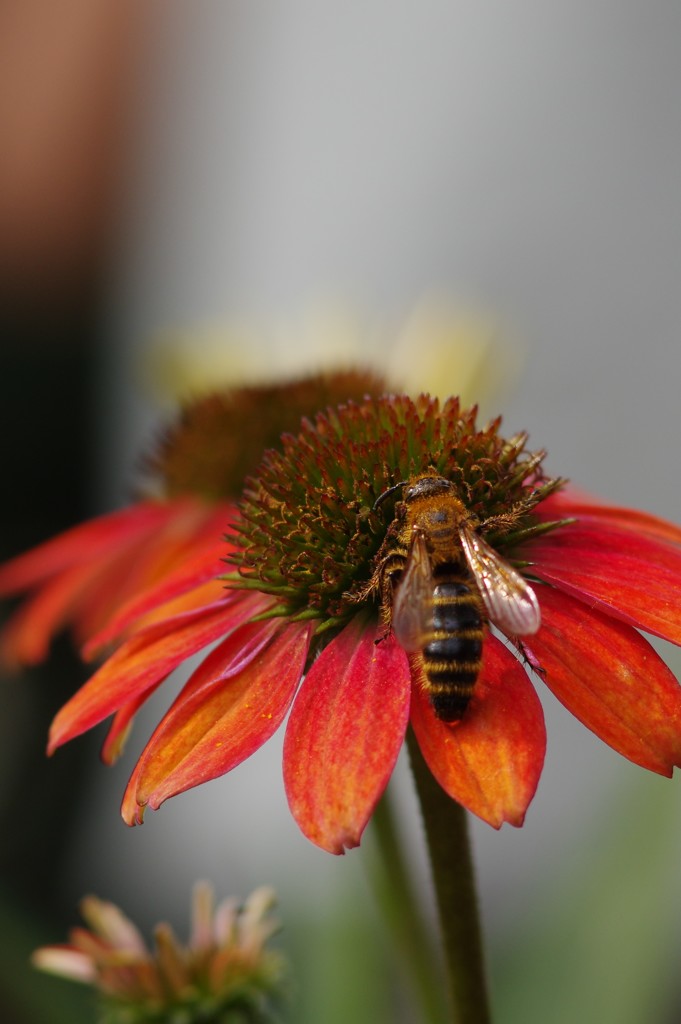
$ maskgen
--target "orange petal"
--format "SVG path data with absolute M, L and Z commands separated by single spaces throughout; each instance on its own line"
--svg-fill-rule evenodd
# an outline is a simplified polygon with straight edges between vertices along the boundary
M 16 593 L 31 587 L 75 564 L 89 562 L 110 551 L 112 547 L 119 549 L 155 531 L 174 514 L 174 505 L 148 501 L 83 523 L 18 556 L 0 567 L 0 596 Z
M 100 658 L 124 638 L 126 634 L 138 633 L 157 623 L 178 615 L 214 604 L 225 598 L 227 592 L 224 582 L 216 578 L 213 572 L 207 580 L 190 589 L 184 590 L 173 598 L 156 605 L 152 604 L 156 597 L 156 587 L 145 592 L 141 601 L 133 600 L 120 611 L 124 614 L 112 616 L 107 625 L 92 636 L 81 648 L 81 657 L 86 661 Z
M 175 569 L 166 573 L 160 580 L 132 595 L 109 619 L 105 626 L 84 645 L 82 655 L 87 661 L 110 645 L 132 626 L 137 624 L 141 618 L 159 609 L 167 603 L 213 580 L 215 592 L 210 600 L 216 600 L 225 589 L 224 582 L 215 579 L 225 572 L 224 558 L 228 549 L 224 542 L 214 540 L 210 550 L 204 550 L 190 558 L 183 558 Z M 169 609 L 164 614 L 172 614 Z
M 114 546 L 87 561 L 77 561 L 45 580 L 33 596 L 26 599 L 10 619 L 0 634 L 0 656 L 7 665 L 36 664 L 48 656 L 50 640 L 70 623 L 81 636 L 99 619 L 105 619 L 116 605 L 117 593 L 130 579 L 130 566 L 143 556 L 145 547 L 149 544 L 148 536 L 127 538 L 123 548 Z
M 72 566 L 44 584 L 34 596 L 24 601 L 5 625 L 0 634 L 0 658 L 7 666 L 30 665 L 39 663 L 47 657 L 51 640 L 70 620 L 76 609 L 98 575 L 99 569 L 97 563 L 85 563 Z
M 585 521 L 566 526 L 523 547 L 523 556 L 532 560 L 532 573 L 544 580 L 619 619 L 677 644 L 681 644 L 681 550 L 674 545 L 610 525 L 594 524 Z
M 114 715 L 101 751 L 101 758 L 104 763 L 110 765 L 114 764 L 122 754 L 133 724 L 134 718 L 141 707 L 151 695 L 152 690 L 145 690 L 138 697 L 119 708 Z
M 426 694 L 418 687 L 414 687 L 411 722 L 425 760 L 435 778 L 451 797 L 497 829 L 506 821 L 516 826 L 522 825 L 527 808 L 535 793 L 544 761 L 546 736 L 541 705 L 527 674 L 515 656 L 494 636 L 488 634 L 484 641 L 483 667 L 464 718 L 455 725 L 447 725 L 436 717 Z
M 79 616 L 78 635 L 81 643 L 105 627 L 112 614 L 133 597 L 162 579 L 190 556 L 197 536 L 202 536 L 207 523 L 214 532 L 213 541 L 218 544 L 226 513 L 222 507 L 218 527 L 214 508 L 197 499 L 182 498 L 168 503 L 169 514 L 167 519 L 135 549 L 122 553 L 117 560 L 118 572 L 110 572 L 110 579 L 93 593 L 92 598 Z
M 134 632 L 138 633 L 168 618 L 219 602 L 224 599 L 231 600 L 234 592 L 227 589 L 222 580 L 213 577 L 196 587 L 180 594 L 156 608 L 151 609 L 134 623 Z
M 203 648 L 221 635 L 231 631 L 259 610 L 262 603 L 236 593 L 213 605 L 167 619 L 135 634 L 118 649 L 56 715 L 51 727 L 48 752 L 52 753 L 57 747 L 95 725 L 144 693 L 150 691 L 185 659 Z
M 309 624 L 294 623 L 284 627 L 276 619 L 263 622 L 247 624 L 228 638 L 205 659 L 156 730 L 140 759 L 127 788 L 122 809 L 124 819 L 130 824 L 141 821 L 145 804 L 156 810 L 165 799 L 224 774 L 258 749 L 278 728 L 289 707 L 305 665 L 311 629 Z
M 39 588 L 35 596 L 21 606 L 2 632 L 0 655 L 7 664 L 35 663 L 46 658 L 52 636 L 71 623 L 80 643 L 101 627 L 124 599 L 149 582 L 149 573 L 164 572 L 174 560 L 182 560 L 196 531 L 203 537 L 206 528 L 216 533 L 226 514 L 224 506 L 219 513 L 195 499 L 182 499 L 164 504 L 143 504 L 83 525 L 0 568 L 0 573 L 7 588 L 21 589 L 30 582 Z
M 406 654 L 391 636 L 376 645 L 376 626 L 368 627 L 365 618 L 359 615 L 327 646 L 309 670 L 296 699 L 287 727 L 284 748 L 284 777 L 290 809 L 304 834 L 314 843 L 335 855 L 359 844 L 362 833 L 391 774 L 405 735 L 409 709 L 410 677 Z
M 545 671 L 545 683 L 568 710 L 604 741 L 633 762 L 658 773 L 670 776 L 674 765 L 681 765 L 681 687 L 671 672 L 643 636 L 630 627 L 586 606 L 580 601 L 545 586 L 537 586 L 536 592 L 542 611 L 542 626 L 536 636 L 524 639 L 524 645 Z

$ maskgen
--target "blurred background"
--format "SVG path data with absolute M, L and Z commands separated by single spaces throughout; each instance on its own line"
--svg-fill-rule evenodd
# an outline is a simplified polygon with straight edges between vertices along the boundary
M 532 446 L 549 449 L 548 470 L 612 500 L 681 521 L 678 449 L 681 303 L 681 9 L 662 1 L 543 2 L 318 4 L 311 0 L 132 4 L 129 0 L 6 0 L 0 7 L 0 429 L 4 485 L 0 554 L 5 558 L 92 514 L 118 506 L 132 494 L 139 456 L 177 396 L 205 381 L 251 379 L 363 357 L 420 388 L 427 377 L 416 328 L 434 333 L 442 355 L 436 385 L 444 393 L 478 390 L 485 413 L 503 412 L 507 431 L 529 430 Z M 0 1009 L 9 1024 L 89 1019 L 67 984 L 34 975 L 25 961 L 34 944 L 61 939 L 86 891 L 115 900 L 145 926 L 166 917 L 184 932 L 191 881 L 210 877 L 221 895 L 242 895 L 262 882 L 275 884 L 299 987 L 297 1022 L 415 1020 L 369 891 L 361 850 L 336 860 L 307 844 L 288 815 L 280 774 L 281 737 L 228 777 L 172 801 L 140 829 L 126 830 L 117 807 L 136 753 L 171 697 L 167 687 L 136 727 L 125 760 L 112 771 L 98 763 L 99 735 L 84 737 L 46 762 L 44 744 L 49 719 L 85 675 L 66 640 L 46 666 L 2 680 L 0 735 L 0 940 Z M 678 783 L 652 777 L 613 754 L 544 694 L 549 739 L 546 769 L 522 831 L 473 826 L 496 1021 L 674 1023 L 681 1017 L 681 794 Z M 418 815 L 403 764 L 396 779 L 405 842 L 429 900 Z M 678 651 L 663 650 L 671 667 L 681 673 Z M 473 347 L 461 343 L 462 326 L 472 326 Z

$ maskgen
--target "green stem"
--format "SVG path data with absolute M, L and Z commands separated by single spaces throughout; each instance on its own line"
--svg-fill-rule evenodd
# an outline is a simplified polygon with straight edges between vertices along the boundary
M 378 854 L 371 862 L 373 888 L 410 976 L 421 1011 L 419 1019 L 424 1024 L 446 1024 L 448 1019 L 443 990 L 443 977 L 437 949 L 432 940 L 432 929 L 427 926 L 421 911 L 421 902 L 414 888 L 398 833 L 388 787 L 372 815 L 372 834 Z
M 424 760 L 413 732 L 408 730 L 408 744 L 412 769 L 423 816 L 444 945 L 445 962 L 452 1005 L 451 1024 L 491 1024 L 484 969 L 482 941 L 466 815 L 466 811 L 448 796 L 433 777 Z

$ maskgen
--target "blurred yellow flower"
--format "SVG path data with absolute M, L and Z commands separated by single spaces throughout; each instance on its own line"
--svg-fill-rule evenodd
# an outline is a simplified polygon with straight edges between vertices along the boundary
M 482 313 L 462 311 L 447 300 L 432 297 L 423 299 L 399 325 L 371 322 L 337 306 L 321 305 L 295 320 L 268 323 L 263 319 L 244 320 L 165 332 L 154 341 L 142 370 L 156 401 L 165 404 L 227 386 L 261 383 L 264 379 L 285 380 L 305 374 L 362 367 L 383 374 L 392 389 L 414 395 L 424 392 L 444 398 L 456 392 L 465 404 L 482 401 L 512 387 L 522 362 L 521 347 L 509 343 L 507 330 L 502 344 L 499 328 L 493 317 Z

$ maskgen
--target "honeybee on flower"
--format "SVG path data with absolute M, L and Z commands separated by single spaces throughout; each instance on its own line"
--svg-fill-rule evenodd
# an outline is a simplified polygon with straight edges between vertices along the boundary
M 373 510 L 395 490 L 402 489 L 401 515 L 394 520 L 398 535 L 379 564 L 370 585 L 381 593 L 381 615 L 406 652 L 420 655 L 411 668 L 422 673 L 422 682 L 437 716 L 445 722 L 456 722 L 464 715 L 481 669 L 485 616 L 505 631 L 518 636 L 536 633 L 540 624 L 539 604 L 529 583 L 484 540 L 468 516 L 452 482 L 431 472 L 396 484 L 378 498 Z

